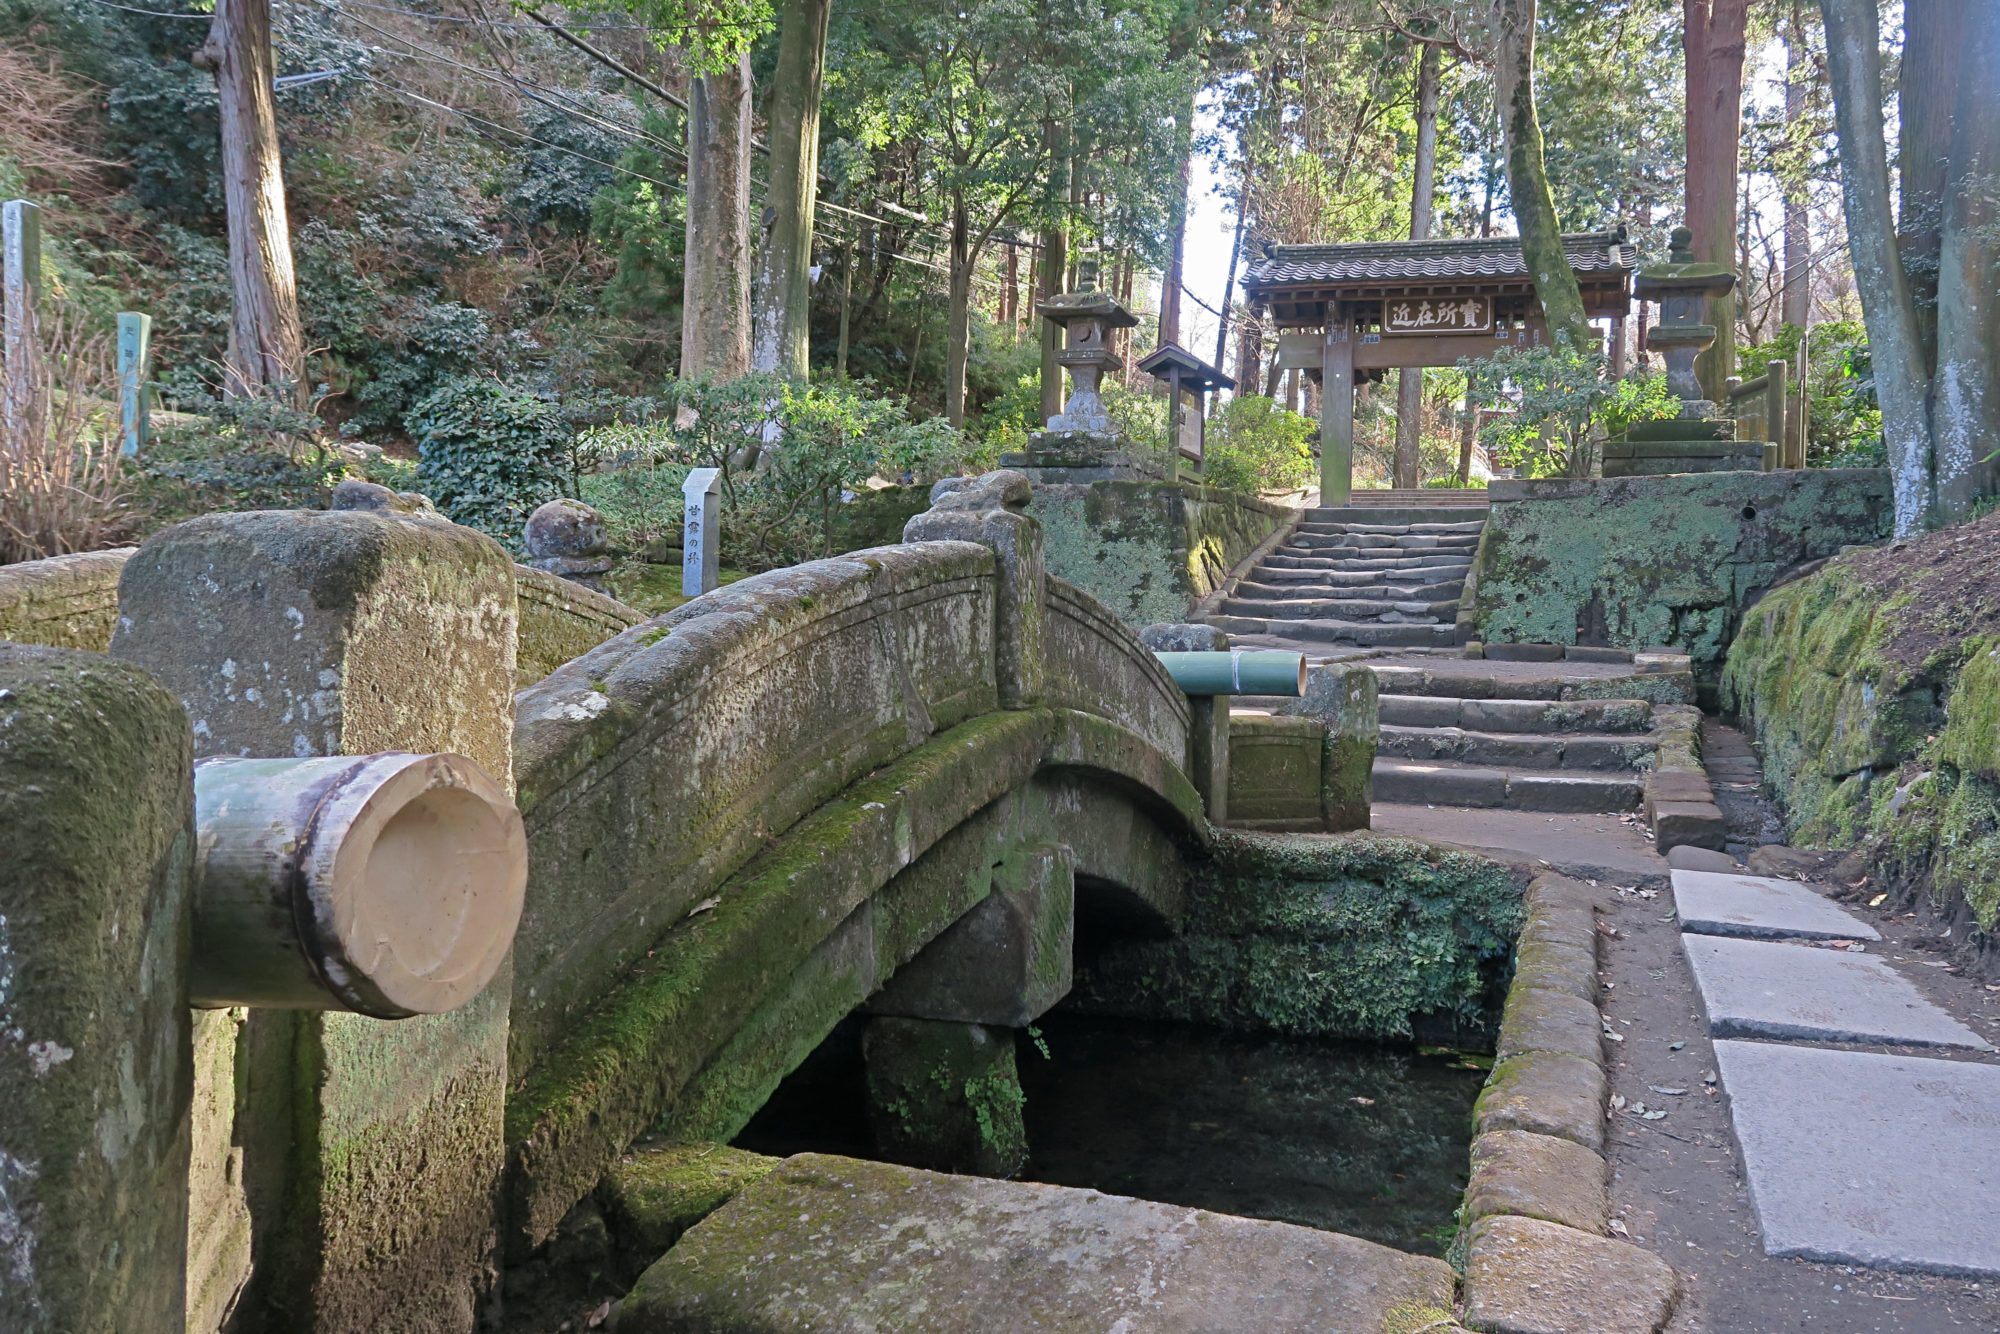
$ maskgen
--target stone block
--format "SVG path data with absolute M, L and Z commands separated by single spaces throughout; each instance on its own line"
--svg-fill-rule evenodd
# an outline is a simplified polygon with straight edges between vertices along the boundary
M 187 1185 L 192 1068 L 187 990 L 192 843 L 191 729 L 175 697 L 146 673 L 91 653 L 0 643 L 0 1027 L 0 1272 L 0 1327 L 24 1333 L 183 1327 L 189 1214 Z
M 1444 806 L 1489 807 L 1506 805 L 1508 790 L 1508 775 L 1500 769 L 1407 761 L 1383 760 L 1376 767 L 1376 793 L 1388 801 L 1434 804 Z
M 998 578 L 996 605 L 996 678 L 1002 707 L 1025 708 L 1039 701 L 1044 693 L 1047 595 L 1043 530 L 1037 520 L 998 506 L 1012 484 L 989 488 L 995 508 L 939 508 L 914 516 L 904 528 L 906 543 L 954 540 L 976 542 L 995 552 Z M 939 504 L 956 506 L 973 493 L 971 488 L 948 494 Z
M 1207 817 L 1214 824 L 1227 823 L 1229 810 L 1229 786 L 1231 703 L 1229 696 L 1189 697 L 1189 725 L 1188 768 L 1189 776 L 1202 797 Z
M 1601 1155 L 1567 1140 L 1515 1130 L 1495 1130 L 1476 1137 L 1471 1148 L 1471 1174 L 1465 1200 L 1466 1219 L 1473 1222 L 1491 1215 L 1516 1215 L 1539 1219 L 1602 1236 L 1608 1222 L 1607 1165 Z
M 878 1151 L 892 1161 L 943 1171 L 998 1177 L 1011 1177 L 1025 1164 L 1028 1150 L 1012 1029 L 920 1019 L 878 1016 L 868 1020 L 863 1038 L 870 1120 Z
M 1768 939 L 1840 939 L 1879 940 L 1877 929 L 1802 884 L 1747 875 L 1675 870 L 1671 874 L 1675 905 L 1684 932 Z
M 1578 771 L 1573 773 L 1516 773 L 1509 776 L 1508 789 L 1511 804 L 1533 810 L 1579 813 L 1616 812 L 1630 809 L 1638 803 L 1639 783 L 1626 775 Z
M 1155 652 L 1225 651 L 1230 647 L 1227 633 L 1214 626 L 1201 623 L 1176 622 L 1151 624 L 1139 629 L 1140 642 Z
M 1603 905 L 1604 896 L 1601 891 L 1583 881 L 1545 870 L 1532 879 L 1525 894 L 1525 901 L 1532 915 L 1574 910 L 1590 911 Z
M 1535 1051 L 1574 1056 L 1602 1064 L 1601 1020 L 1595 1004 L 1562 991 L 1525 985 L 1518 978 L 1507 997 L 1495 1054 L 1497 1062 Z
M 1730 874 L 1742 873 L 1745 867 L 1725 852 L 1688 844 L 1669 846 L 1664 855 L 1670 869 L 1700 871 Z
M 780 1160 L 718 1143 L 677 1143 L 647 1142 L 635 1146 L 608 1169 L 597 1193 L 614 1240 L 623 1251 L 649 1262 L 672 1247 L 687 1231 L 746 1188 L 763 1179 L 780 1165 Z
M 1193 1334 L 1222 1330 L 1386 1330 L 1420 1310 L 1426 1328 L 1446 1328 L 1453 1300 L 1453 1274 L 1445 1263 L 1325 1231 L 1074 1189 L 940 1174 L 819 1155 L 795 1156 L 699 1225 L 644 1275 L 619 1309 L 618 1334 L 710 1329 L 759 1334 L 804 1330 L 926 1330 L 938 1334 L 988 1334 L 995 1330 L 1122 1330 Z
M 1382 694 L 1378 702 L 1380 724 L 1415 727 L 1445 727 L 1461 725 L 1461 707 L 1471 702 L 1448 697 Z
M 507 1074 L 506 1041 L 512 973 L 509 964 L 474 1002 L 450 1014 L 384 1022 L 355 1015 L 251 1011 L 235 1044 L 229 1011 L 203 1015 L 202 1101 L 214 1114 L 197 1117 L 190 1189 L 199 1202 L 190 1288 L 226 1304 L 240 1286 L 270 1281 L 252 1270 L 252 1258 L 288 1251 L 298 1263 L 290 1282 L 269 1294 L 294 1330 L 406 1327 L 467 1332 L 493 1272 Z M 208 515 L 156 534 L 125 565 L 113 655 L 148 668 L 176 693 L 192 721 L 197 755 L 300 756 L 408 751 L 464 754 L 510 789 L 517 634 L 514 564 L 500 545 L 468 528 L 379 512 L 271 512 Z M 309 1129 L 303 1143 L 288 1147 L 267 1129 L 290 1118 Z M 225 1089 L 258 1088 L 259 1101 L 234 1106 Z
M 1649 820 L 1655 802 L 1712 802 L 1714 797 L 1712 786 L 1703 770 L 1677 767 L 1664 767 L 1655 770 L 1648 776 L 1645 787 L 1646 803 Z
M 1516 643 L 1487 641 L 1485 652 L 1486 659 L 1498 661 L 1540 662 L 1562 661 L 1564 655 L 1564 645 L 1551 643 Z
M 1594 948 L 1596 926 L 1594 914 L 1589 907 L 1575 904 L 1560 904 L 1538 907 L 1533 906 L 1517 940 L 1517 947 L 1542 942 L 1588 951 Z
M 1517 945 L 1515 956 L 1516 977 L 1529 979 L 1534 986 L 1545 990 L 1558 991 L 1594 1004 L 1598 995 L 1597 963 L 1594 947 L 1527 938 Z
M 1632 661 L 1632 650 L 1598 646 L 1572 645 L 1566 647 L 1564 656 L 1566 661 L 1602 663 L 1623 663 Z
M 868 1003 L 869 1013 L 1011 1028 L 1025 1027 L 1053 1007 L 1071 988 L 1074 947 L 1075 892 L 1073 855 L 1067 847 L 1045 845 L 1011 849 L 992 871 L 992 889 L 985 899 L 945 930 L 896 973 Z
M 1716 1058 L 1765 1251 L 1772 1256 L 1987 1279 L 2000 1276 L 2000 1174 L 1992 1148 L 2000 1138 L 2000 1065 L 1726 1040 L 1715 1042 Z
M 1607 1087 L 1601 1066 L 1583 1058 L 1564 1054 L 1533 1052 L 1497 1062 L 1474 1108 L 1476 1132 L 1509 1129 L 1552 1135 L 1600 1153 L 1603 1147 Z
M 1719 851 L 1727 845 L 1727 822 L 1719 807 L 1711 802 L 1661 802 L 1653 805 L 1652 820 L 1656 848 L 1662 850 L 1688 845 Z
M 1229 815 L 1231 824 L 1254 829 L 1312 831 L 1323 830 L 1322 787 L 1327 735 L 1325 725 L 1316 718 L 1239 712 L 1230 718 L 1229 761 Z
M 1952 1046 L 1992 1052 L 1992 1046 L 1972 1030 L 1923 997 L 1910 982 L 1879 957 L 1814 948 L 1805 945 L 1687 934 L 1681 940 L 1715 1038 L 1753 1038 L 1815 1042 L 1852 1042 L 1916 1046 Z
M 1643 1248 L 1539 1219 L 1495 1216 L 1480 1220 L 1469 1232 L 1464 1287 L 1464 1317 L 1473 1328 L 1499 1334 L 1653 1334 L 1670 1319 L 1680 1288 L 1674 1269 Z

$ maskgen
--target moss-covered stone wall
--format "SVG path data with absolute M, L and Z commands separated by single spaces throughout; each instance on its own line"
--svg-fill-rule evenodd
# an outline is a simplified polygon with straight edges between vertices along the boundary
M 1474 1041 L 1496 1013 L 1514 940 L 1522 921 L 1525 874 L 1495 861 L 1410 840 L 1360 834 L 1337 837 L 1229 832 L 1218 833 L 1215 858 L 1189 877 L 1184 931 L 1169 939 L 1122 937 L 1080 950 L 1073 1003 L 1099 1013 L 1193 1022 L 1300 1036 L 1378 1039 L 1449 1033 Z
M 1976 946 L 1986 950 L 2000 920 L 2000 515 L 1964 527 L 1841 557 L 1811 575 L 1773 590 L 1746 615 L 1721 679 L 1722 703 L 1745 720 L 1761 750 L 1767 782 L 1780 802 L 1794 843 L 1855 851 L 1875 887 L 1927 905 L 1943 919 L 1968 929 Z
M 1476 637 L 1484 641 L 1603 645 L 1632 648 L 1664 646 L 1691 654 L 1698 677 L 1713 678 L 1745 604 L 1799 565 L 1837 553 L 1844 545 L 1878 543 L 1891 531 L 1892 507 L 1886 470 L 1865 469 L 1711 473 L 1602 479 L 1493 483 L 1489 518 L 1476 565 L 1471 611 Z
M 1146 481 L 1102 481 L 1084 485 L 1037 485 L 1029 512 L 1043 524 L 1048 572 L 1090 592 L 1132 626 L 1184 620 L 1192 603 L 1219 588 L 1231 569 L 1269 537 L 1293 521 L 1297 512 L 1262 500 L 1186 483 Z

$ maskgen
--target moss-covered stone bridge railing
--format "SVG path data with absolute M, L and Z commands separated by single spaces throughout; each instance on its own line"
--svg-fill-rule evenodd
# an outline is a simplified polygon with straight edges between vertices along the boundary
M 995 495 L 913 520 L 910 536 L 945 538 L 865 551 L 745 580 L 619 635 L 517 696 L 516 768 L 532 853 L 529 899 L 518 939 L 509 1042 L 509 1225 L 516 1254 L 542 1242 L 630 1141 L 655 1128 L 683 1138 L 729 1139 L 838 1020 L 870 1000 L 896 1013 L 966 1022 L 1022 1023 L 1068 990 L 1069 889 L 1113 915 L 1160 930 L 1179 921 L 1187 852 L 1210 838 L 1198 793 L 1186 774 L 1189 705 L 1135 635 L 1091 596 L 1045 576 L 1037 528 Z M 975 956 L 991 932 L 948 932 L 1027 864 L 1053 856 L 1063 865 L 1060 900 L 1038 925 L 1048 945 Z M 981 984 L 939 1000 L 936 987 L 879 989 L 927 948 L 964 953 L 944 971 Z

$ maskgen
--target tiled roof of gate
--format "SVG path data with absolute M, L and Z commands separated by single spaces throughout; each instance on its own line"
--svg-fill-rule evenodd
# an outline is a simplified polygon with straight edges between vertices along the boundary
M 1327 284 L 1474 281 L 1484 279 L 1529 279 L 1518 236 L 1498 238 L 1332 244 L 1277 245 L 1249 268 L 1244 285 L 1252 291 L 1296 284 Z M 1635 253 L 1622 226 L 1615 230 L 1565 235 L 1562 240 L 1572 268 L 1577 274 L 1625 274 L 1637 267 Z

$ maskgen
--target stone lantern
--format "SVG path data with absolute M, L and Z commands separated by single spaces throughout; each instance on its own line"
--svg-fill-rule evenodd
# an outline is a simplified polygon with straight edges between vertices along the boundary
M 1047 421 L 1046 432 L 1057 434 L 1082 433 L 1110 438 L 1118 434 L 1100 395 L 1103 375 L 1123 369 L 1123 362 L 1110 346 L 1111 331 L 1133 327 L 1139 321 L 1108 292 L 1096 290 L 1091 266 L 1081 266 L 1079 290 L 1055 296 L 1037 305 L 1037 313 L 1064 330 L 1064 345 L 1055 358 L 1071 377 L 1071 391 L 1061 412 Z
M 1688 228 L 1680 225 L 1671 232 L 1669 263 L 1641 269 L 1633 285 L 1636 295 L 1659 302 L 1662 317 L 1647 333 L 1648 344 L 1663 351 L 1669 387 L 1683 400 L 1680 416 L 1685 419 L 1708 419 L 1717 416 L 1717 404 L 1703 398 L 1693 367 L 1698 354 L 1713 344 L 1718 331 L 1708 320 L 1709 298 L 1730 291 L 1737 281 L 1729 266 L 1695 261 L 1691 248 L 1692 236 Z

